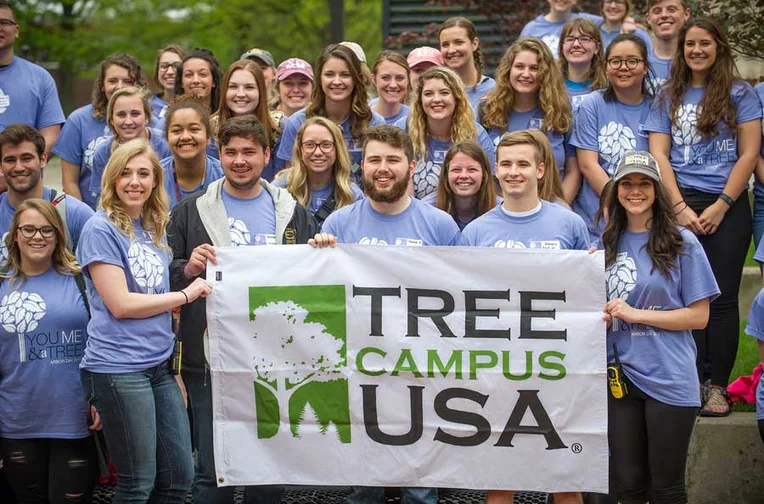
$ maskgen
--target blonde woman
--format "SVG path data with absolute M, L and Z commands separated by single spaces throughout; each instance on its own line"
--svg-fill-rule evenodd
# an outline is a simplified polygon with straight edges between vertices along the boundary
M 0 331 L 0 457 L 4 459 L 5 472 L 19 502 L 67 502 L 67 495 L 82 495 L 82 499 L 89 502 L 97 471 L 95 449 L 87 423 L 88 409 L 80 381 L 79 366 L 87 336 L 88 310 L 77 276 L 80 269 L 71 253 L 67 250 L 64 225 L 54 206 L 47 200 L 31 198 L 18 205 L 6 240 L 8 259 L 0 276 L 0 296 L 3 313 L 15 313 L 15 320 L 5 318 Z M 62 334 L 70 335 L 68 342 L 61 338 Z
M 277 178 L 273 185 L 286 188 L 301 205 L 310 211 L 320 225 L 335 210 L 343 207 L 363 198 L 363 192 L 350 178 L 350 159 L 339 126 L 324 117 L 313 117 L 305 121 L 298 132 L 293 154 L 293 163 L 284 176 Z
M 373 78 L 373 83 L 378 97 L 371 100 L 370 105 L 373 111 L 379 113 L 385 120 L 386 124 L 393 124 L 397 121 L 408 116 L 410 108 L 407 104 L 412 92 L 411 80 L 410 76 L 411 72 L 406 59 L 400 54 L 393 51 L 382 51 L 375 61 L 371 70 Z
M 496 72 L 496 87 L 485 96 L 480 112 L 480 122 L 496 145 L 505 133 L 535 128 L 546 134 L 552 146 L 554 157 L 562 179 L 565 201 L 570 205 L 580 188 L 581 177 L 576 158 L 573 154 L 569 156 L 567 142 L 573 121 L 570 101 L 567 95 L 561 71 L 551 52 L 544 42 L 534 37 L 525 37 L 514 42 L 503 55 Z
M 194 476 L 189 427 L 179 375 L 171 376 L 168 362 L 174 347 L 170 311 L 209 293 L 212 287 L 200 278 L 183 290 L 169 292 L 169 266 L 172 256 L 166 242 L 165 230 L 169 221 L 167 196 L 163 185 L 163 171 L 149 143 L 139 138 L 119 146 L 113 153 L 103 176 L 101 208 L 86 225 L 77 250 L 77 257 L 85 276 L 92 317 L 88 327 L 89 337 L 81 363 L 83 388 L 100 415 L 106 441 L 119 478 L 114 503 L 145 503 L 158 498 L 167 503 L 183 503 Z
M 454 71 L 444 67 L 434 67 L 425 71 L 420 78 L 420 83 L 409 118 L 400 120 L 394 125 L 408 131 L 413 144 L 416 166 L 413 177 L 413 188 L 415 197 L 421 199 L 436 191 L 446 153 L 452 144 L 469 139 L 477 141 L 486 153 L 493 167 L 495 155 L 494 145 L 487 133 L 474 119 L 473 110 L 460 78 Z

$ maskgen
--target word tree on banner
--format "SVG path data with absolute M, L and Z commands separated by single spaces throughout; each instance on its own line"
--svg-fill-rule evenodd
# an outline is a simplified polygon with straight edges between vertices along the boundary
M 605 324 L 602 320 L 605 287 L 603 254 L 578 251 L 533 251 L 481 248 L 383 247 L 351 245 L 319 250 L 304 246 L 249 247 L 217 249 L 218 266 L 209 265 L 207 278 L 215 284 L 207 305 L 214 416 L 215 461 L 219 485 L 287 484 L 397 486 L 607 492 L 607 408 Z

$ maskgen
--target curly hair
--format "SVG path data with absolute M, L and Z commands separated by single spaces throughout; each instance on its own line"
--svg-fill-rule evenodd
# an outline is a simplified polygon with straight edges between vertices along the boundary
M 210 114 L 201 97 L 193 94 L 188 94 L 175 97 L 167 108 L 165 116 L 165 130 L 164 128 L 165 139 L 169 137 L 169 132 L 174 114 L 180 110 L 188 109 L 192 109 L 198 114 L 203 126 L 205 127 L 206 134 L 208 138 L 212 138 L 213 134 L 210 122 Z
M 94 83 L 91 98 L 91 103 L 93 107 L 92 114 L 94 118 L 101 120 L 106 119 L 108 101 L 105 90 L 105 76 L 106 72 L 110 67 L 115 65 L 126 69 L 133 85 L 140 87 L 146 87 L 146 82 L 139 61 L 134 57 L 125 53 L 114 54 L 109 56 L 100 63 L 98 75 Z
M 414 159 L 420 159 L 426 156 L 428 140 L 430 136 L 427 117 L 424 111 L 422 103 L 422 94 L 427 81 L 437 79 L 441 80 L 449 89 L 454 97 L 455 105 L 450 127 L 450 140 L 455 143 L 465 140 L 477 140 L 477 128 L 473 114 L 473 110 L 461 80 L 454 71 L 446 67 L 431 67 L 420 75 L 420 85 L 417 90 L 415 100 L 412 106 L 408 122 L 408 131 L 414 147 Z
M 652 206 L 652 217 L 648 223 L 649 233 L 648 240 L 645 248 L 652 260 L 653 265 L 651 271 L 656 269 L 665 276 L 669 276 L 671 270 L 677 267 L 677 258 L 682 252 L 684 241 L 667 192 L 662 183 L 652 180 L 655 194 L 655 199 Z M 618 241 L 620 237 L 627 228 L 628 222 L 628 214 L 618 198 L 618 189 L 622 180 L 616 182 L 609 188 L 605 197 L 605 211 L 607 215 L 605 227 L 602 236 L 602 243 L 604 247 L 606 268 L 615 263 L 618 251 Z
M 211 119 L 215 126 L 216 131 L 214 133 L 217 141 L 217 129 L 230 118 L 234 116 L 227 104 L 226 94 L 231 79 L 234 73 L 239 70 L 245 70 L 250 72 L 253 76 L 258 87 L 259 99 L 255 111 L 251 114 L 255 116 L 265 128 L 268 145 L 272 147 L 273 133 L 276 129 L 276 125 L 273 122 L 267 100 L 268 95 L 268 91 L 266 87 L 262 68 L 255 62 L 251 60 L 240 60 L 231 64 L 224 74 L 221 88 L 219 105 L 216 113 L 212 115 Z
M 350 178 L 351 164 L 349 154 L 340 127 L 327 118 L 317 116 L 306 120 L 301 126 L 297 134 L 293 151 L 293 164 L 287 171 L 287 189 L 303 207 L 307 208 L 311 201 L 311 193 L 309 185 L 310 170 L 302 160 L 302 142 L 305 131 L 311 125 L 321 126 L 327 129 L 331 134 L 336 156 L 332 169 L 334 185 L 335 210 L 350 204 L 354 201 Z
M 669 114 L 672 124 L 678 124 L 678 113 L 692 78 L 692 71 L 685 60 L 684 47 L 687 34 L 691 28 L 699 28 L 709 33 L 716 43 L 716 59 L 706 74 L 706 90 L 698 105 L 700 112 L 697 118 L 697 130 L 705 138 L 718 135 L 717 125 L 721 122 L 733 131 L 737 125 L 737 112 L 731 94 L 732 87 L 740 78 L 726 34 L 717 22 L 709 18 L 699 17 L 687 22 L 680 33 L 678 50 L 675 57 L 669 78 L 660 95 L 660 105 L 664 107 L 667 100 L 669 104 Z
M 437 38 L 440 43 L 440 36 L 443 31 L 447 29 L 456 27 L 464 29 L 470 42 L 473 42 L 478 39 L 477 32 L 473 23 L 468 19 L 464 17 L 452 17 L 443 22 L 439 27 L 437 33 Z M 473 51 L 473 63 L 477 72 L 477 78 L 475 86 L 473 88 L 473 92 L 482 77 L 484 69 L 484 65 L 482 53 L 479 45 L 478 48 Z
M 586 75 L 586 80 L 591 81 L 591 89 L 596 90 L 605 87 L 607 80 L 605 70 L 605 58 L 602 39 L 600 29 L 591 21 L 585 18 L 579 17 L 573 18 L 564 25 L 561 34 L 558 48 L 559 60 L 559 65 L 562 72 L 563 79 L 568 79 L 568 62 L 564 54 L 563 46 L 565 38 L 575 31 L 579 31 L 579 34 L 589 36 L 594 39 L 596 47 Z
M 208 104 L 211 113 L 216 111 L 220 101 L 222 73 L 219 62 L 212 51 L 206 48 L 195 48 L 184 56 L 180 64 L 175 81 L 175 95 L 180 96 L 187 92 L 183 87 L 183 70 L 186 63 L 192 59 L 200 59 L 207 62 L 212 78 L 213 82 Z
M 332 44 L 327 46 L 319 57 L 315 65 L 318 82 L 313 87 L 310 103 L 306 106 L 306 118 L 317 116 L 326 116 L 325 102 L 326 98 L 321 81 L 324 67 L 330 58 L 335 58 L 344 61 L 347 66 L 353 81 L 353 90 L 351 96 L 351 104 L 349 114 L 350 131 L 353 138 L 360 138 L 372 119 L 372 111 L 368 104 L 368 95 L 365 84 L 360 60 L 350 48 L 339 44 Z
M 465 140 L 453 144 L 446 153 L 438 183 L 436 199 L 436 207 L 448 213 L 456 219 L 457 215 L 454 193 L 448 181 L 448 177 L 451 163 L 456 154 L 461 153 L 476 161 L 481 167 L 482 178 L 480 187 L 477 194 L 477 218 L 492 209 L 496 204 L 496 191 L 491 166 L 487 155 L 480 145 L 474 140 Z
M 169 210 L 168 198 L 163 181 L 163 170 L 153 149 L 145 139 L 136 138 L 117 147 L 113 152 L 105 168 L 101 184 L 101 197 L 99 207 L 105 211 L 107 217 L 124 236 L 134 239 L 134 229 L 131 218 L 128 214 L 124 203 L 119 199 L 116 189 L 117 182 L 129 161 L 139 155 L 147 155 L 150 161 L 154 178 L 155 186 L 144 205 L 141 218 L 144 229 L 153 232 L 152 241 L 156 246 L 165 249 L 169 248 L 163 241 L 169 220 Z
M 514 108 L 515 92 L 510 82 L 510 75 L 516 56 L 523 51 L 528 51 L 537 55 L 539 87 L 537 100 L 544 117 L 542 131 L 546 133 L 553 131 L 564 133 L 570 130 L 572 123 L 572 109 L 567 94 L 562 73 L 551 52 L 544 42 L 534 37 L 524 37 L 516 41 L 510 46 L 502 57 L 496 72 L 496 87 L 484 95 L 481 119 L 482 124 L 486 129 L 490 128 L 507 129 L 509 116 Z
M 630 42 L 635 44 L 639 51 L 642 62 L 645 68 L 645 74 L 642 80 L 641 89 L 642 95 L 652 98 L 653 94 L 652 86 L 649 83 L 653 73 L 648 58 L 648 49 L 644 39 L 635 35 L 630 33 L 628 34 L 620 34 L 613 39 L 606 49 L 605 57 L 605 61 L 609 60 L 612 50 L 619 44 L 623 42 Z M 603 93 L 603 99 L 607 102 L 615 102 L 617 98 L 612 84 L 608 78 L 607 84 Z
M 19 288 L 27 278 L 22 268 L 22 261 L 20 248 L 18 242 L 18 231 L 22 215 L 29 210 L 33 210 L 39 212 L 55 230 L 56 242 L 52 257 L 52 265 L 58 273 L 68 275 L 77 275 L 81 270 L 74 256 L 66 247 L 66 233 L 63 222 L 58 212 L 52 204 L 44 199 L 32 198 L 23 201 L 17 208 L 4 242 L 8 252 L 8 258 L 2 269 L 4 278 L 9 278 L 9 288 L 13 288 L 14 282 L 19 280 Z

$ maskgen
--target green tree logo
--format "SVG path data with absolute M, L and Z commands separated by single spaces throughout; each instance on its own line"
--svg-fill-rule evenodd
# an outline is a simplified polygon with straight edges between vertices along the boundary
M 249 291 L 250 320 L 253 328 L 253 337 L 258 341 L 258 354 L 253 357 L 255 398 L 258 438 L 269 438 L 278 434 L 284 426 L 289 426 L 292 437 L 299 438 L 316 429 L 322 435 L 333 437 L 344 443 L 350 442 L 350 418 L 348 392 L 346 348 L 345 289 L 343 285 L 276 287 L 252 287 Z

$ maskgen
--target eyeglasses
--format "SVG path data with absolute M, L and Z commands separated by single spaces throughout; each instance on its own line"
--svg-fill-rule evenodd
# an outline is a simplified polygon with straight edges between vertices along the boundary
M 635 58 L 628 58 L 624 59 L 618 58 L 612 58 L 607 61 L 608 66 L 613 70 L 617 70 L 621 68 L 623 63 L 626 63 L 626 68 L 629 70 L 633 70 L 637 68 L 640 63 L 645 61 L 643 59 Z
M 327 141 L 319 142 L 308 141 L 301 144 L 302 149 L 307 152 L 314 152 L 318 147 L 324 153 L 329 153 L 333 151 L 335 147 L 334 142 Z
M 25 225 L 18 228 L 24 238 L 31 239 L 39 232 L 42 237 L 47 239 L 52 237 L 56 234 L 56 229 L 51 226 L 44 226 L 39 228 L 34 226 L 29 225 Z
M 17 24 L 15 21 L 8 19 L 0 19 L 0 26 L 7 27 L 13 26 L 17 26 Z
M 589 36 L 584 35 L 577 37 L 572 36 L 568 36 L 563 39 L 564 44 L 568 45 L 572 45 L 574 42 L 578 41 L 582 45 L 589 44 L 594 42 L 594 38 Z
M 171 68 L 172 68 L 177 71 L 180 65 L 180 63 L 160 63 L 159 68 L 160 72 L 165 72 Z

